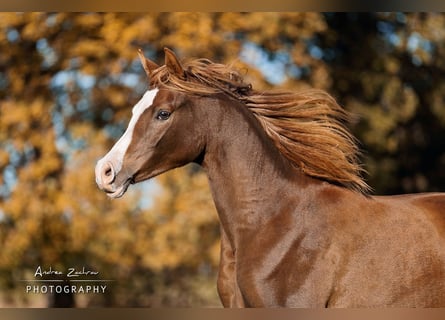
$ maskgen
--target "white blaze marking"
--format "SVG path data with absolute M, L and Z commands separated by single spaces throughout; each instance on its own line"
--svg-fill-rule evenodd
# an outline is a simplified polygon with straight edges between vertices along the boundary
M 126 130 L 120 139 L 119 139 L 106 156 L 99 161 L 103 163 L 107 161 L 111 161 L 115 170 L 116 174 L 121 170 L 124 156 L 131 142 L 134 128 L 142 113 L 152 105 L 156 95 L 159 90 L 157 88 L 147 91 L 141 99 L 133 108 L 132 112 L 132 116 L 128 126 Z

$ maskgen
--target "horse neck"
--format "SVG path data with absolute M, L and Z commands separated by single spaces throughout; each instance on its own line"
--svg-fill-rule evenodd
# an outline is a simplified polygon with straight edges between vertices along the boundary
M 218 107 L 212 107 L 212 114 L 207 114 L 209 133 L 207 137 L 206 151 L 202 165 L 207 173 L 214 200 L 222 225 L 232 244 L 236 244 L 238 235 L 249 230 L 254 232 L 273 215 L 280 213 L 282 207 L 288 207 L 299 199 L 293 193 L 298 184 L 303 185 L 305 178 L 278 150 L 262 128 L 259 122 L 249 110 L 239 102 L 230 100 L 218 100 Z M 291 192 L 292 197 L 284 197 Z

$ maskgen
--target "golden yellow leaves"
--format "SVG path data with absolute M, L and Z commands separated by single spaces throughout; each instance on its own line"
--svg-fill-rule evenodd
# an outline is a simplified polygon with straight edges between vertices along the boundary
M 102 41 L 96 40 L 85 39 L 85 40 L 79 42 L 73 45 L 72 49 L 72 55 L 76 56 L 88 58 L 103 59 L 108 53 L 108 48 L 104 47 Z M 89 72 L 90 73 L 94 73 L 94 69 Z
M 407 122 L 409 120 L 413 117 L 415 112 L 418 105 L 418 98 L 416 94 L 412 88 L 404 85 L 402 83 L 399 78 L 392 78 L 386 85 L 383 91 L 381 103 L 383 107 L 388 109 L 392 111 L 393 117 L 397 119 L 401 123 Z
M 278 39 L 281 34 L 287 37 L 296 39 L 301 38 L 311 37 L 314 32 L 321 32 L 327 29 L 326 23 L 320 14 L 316 13 L 289 13 L 267 12 L 235 13 L 230 12 L 222 14 L 219 20 L 219 27 L 226 32 L 248 32 L 249 36 L 249 40 L 258 43 L 263 43 L 274 39 Z
M 0 27 L 1 29 L 12 28 L 17 27 L 22 21 L 22 14 L 7 12 L 3 12 L 1 13 L 0 14 Z
M 27 18 L 29 22 L 25 25 L 23 30 L 21 34 L 23 38 L 28 40 L 35 41 L 45 36 L 47 27 L 45 23 L 46 19 L 46 14 L 42 12 L 43 13 L 32 12 L 34 13 L 27 13 Z
M 351 109 L 365 119 L 370 127 L 369 131 L 363 135 L 364 143 L 380 150 L 392 153 L 397 152 L 399 147 L 398 143 L 400 138 L 395 130 L 400 125 L 402 125 L 413 118 L 419 103 L 418 98 L 412 88 L 403 85 L 398 77 L 394 77 L 385 83 L 379 102 L 373 105 L 363 104 L 357 101 L 352 101 L 348 104 Z M 365 89 L 370 90 L 368 93 L 370 97 L 376 93 L 371 90 L 375 90 L 376 86 L 373 82 L 378 83 L 383 79 L 364 74 L 363 85 Z
M 0 170 L 3 170 L 7 164 L 8 164 L 10 160 L 9 153 L 2 149 L 0 149 Z M 2 176 L 0 176 L 0 177 L 0 185 L 2 182 L 1 183 Z
M 12 269 L 20 266 L 25 252 L 29 249 L 30 244 L 32 243 L 32 239 L 25 233 L 27 228 L 23 228 L 23 224 L 16 227 L 17 232 L 11 233 L 6 234 L 1 236 L 1 240 L 4 245 L 2 247 L 2 251 L 0 254 L 0 268 L 5 269 Z
M 440 139 L 445 125 L 445 86 L 441 79 L 445 62 L 445 16 L 441 14 L 360 14 L 347 21 L 347 29 L 339 27 L 349 15 L 286 12 L 216 13 L 0 13 L 0 185 L 7 179 L 17 180 L 9 195 L 0 204 L 4 216 L 0 222 L 0 267 L 4 270 L 19 265 L 24 269 L 32 267 L 37 259 L 46 264 L 91 261 L 105 272 L 130 275 L 135 269 L 160 276 L 167 268 L 172 275 L 183 267 L 199 274 L 199 265 L 206 264 L 215 270 L 219 257 L 218 222 L 205 175 L 191 167 L 174 171 L 156 179 L 157 188 L 145 184 L 130 187 L 124 198 L 112 201 L 98 189 L 94 181 L 94 164 L 115 141 L 104 133 L 114 125 L 128 122 L 135 92 L 146 89 L 145 73 L 138 67 L 136 49 L 141 46 L 156 62 L 163 62 L 163 46 L 169 46 L 182 57 L 204 57 L 221 63 L 233 63 L 258 90 L 271 89 L 272 85 L 258 68 L 238 56 L 246 42 L 252 42 L 270 58 L 281 52 L 286 52 L 285 72 L 291 72 L 291 63 L 298 68 L 298 76 L 288 76 L 279 88 L 297 91 L 307 87 L 325 88 L 350 110 L 362 116 L 355 128 L 366 152 L 367 166 L 378 187 L 399 184 L 398 172 L 407 160 L 398 162 L 397 157 L 419 162 L 423 157 L 417 149 L 402 154 L 419 140 L 437 139 L 431 153 L 443 158 Z M 442 185 L 440 160 L 430 160 L 426 169 L 434 172 L 426 182 L 423 173 L 413 174 L 412 187 L 424 188 L 437 176 L 437 186 Z M 69 74 L 68 81 L 56 89 L 48 87 L 55 75 Z M 381 21 L 394 25 L 392 33 L 375 32 Z M 54 63 L 44 68 L 45 53 L 54 50 Z M 142 205 L 153 193 L 157 193 L 149 207 Z M 153 279 L 143 279 L 143 285 L 153 289 Z M 362 16 L 369 22 L 369 31 L 359 22 Z M 92 84 L 85 86 L 83 74 L 88 74 Z M 131 82 L 123 84 L 124 75 L 133 77 Z M 10 175 L 2 174 L 7 166 Z M 124 295 L 134 292 L 132 287 Z
M 211 54 L 212 48 L 214 48 L 218 41 L 221 41 L 220 34 L 213 33 L 216 15 L 214 14 L 198 13 L 174 13 L 162 16 L 163 21 L 170 33 L 162 40 L 162 45 L 174 48 L 176 47 L 181 48 L 185 55 L 193 57 L 196 57 L 198 53 L 204 56 Z
M 103 19 L 103 14 L 97 13 L 88 13 L 84 14 L 80 14 L 75 16 L 73 20 L 74 20 L 76 25 L 87 30 L 92 30 L 101 26 L 103 23 L 104 17 Z
M 116 53 L 117 56 L 130 60 L 134 59 L 136 50 L 135 43 L 139 46 L 148 45 L 160 35 L 158 26 L 156 24 L 156 16 L 159 14 L 126 14 L 108 13 L 103 16 L 104 22 L 100 29 L 101 40 L 107 42 L 107 49 Z

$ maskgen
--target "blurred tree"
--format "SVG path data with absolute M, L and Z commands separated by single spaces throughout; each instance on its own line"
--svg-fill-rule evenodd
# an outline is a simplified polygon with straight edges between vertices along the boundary
M 445 112 L 444 99 L 442 88 L 445 78 L 444 59 L 444 32 L 440 31 L 445 22 L 445 15 L 433 13 L 411 14 L 399 13 L 377 14 L 362 14 L 347 13 L 343 14 L 327 14 L 326 19 L 330 31 L 317 38 L 324 52 L 333 52 L 323 57 L 329 64 L 333 78 L 331 91 L 351 110 L 363 117 L 355 129 L 365 149 L 370 183 L 378 193 L 400 193 L 426 191 L 443 191 L 445 186 L 445 171 L 441 169 L 445 163 L 444 116 Z
M 147 81 L 137 58 L 136 49 L 141 46 L 148 57 L 162 63 L 164 46 L 172 47 L 182 58 L 205 57 L 221 63 L 232 63 L 259 91 L 276 87 L 297 90 L 312 87 L 328 90 L 348 109 L 360 115 L 351 128 L 362 143 L 370 182 L 377 193 L 386 193 L 445 190 L 445 139 L 445 76 L 444 14 L 366 13 L 229 13 L 1 13 L 0 18 L 0 245 L 0 286 L 5 293 L 6 288 L 24 293 L 22 279 L 29 279 L 38 265 L 62 269 L 74 266 L 97 269 L 102 279 L 115 279 L 106 295 L 91 295 L 77 303 L 81 305 L 156 306 L 217 305 L 215 273 L 219 257 L 219 235 L 217 219 L 204 174 L 195 165 L 176 170 L 156 179 L 156 186 L 145 183 L 131 189 L 122 200 L 111 201 L 95 187 L 93 172 L 95 161 L 107 151 L 123 131 L 130 116 L 130 109 L 146 89 Z M 25 303 L 33 296 L 21 295 Z

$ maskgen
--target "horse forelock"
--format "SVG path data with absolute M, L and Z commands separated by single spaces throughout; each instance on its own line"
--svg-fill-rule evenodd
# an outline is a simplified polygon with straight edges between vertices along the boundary
M 350 114 L 340 107 L 333 97 L 321 90 L 309 90 L 302 92 L 276 91 L 260 92 L 254 91 L 250 83 L 245 83 L 242 75 L 237 71 L 226 65 L 214 63 L 207 59 L 197 59 L 184 62 L 185 79 L 177 77 L 169 72 L 165 65 L 159 68 L 150 75 L 150 87 L 161 87 L 195 95 L 211 95 L 217 93 L 224 93 L 233 98 L 240 100 L 255 116 L 280 152 L 295 166 L 301 169 L 305 174 L 331 182 L 362 193 L 366 193 L 371 189 L 362 178 L 363 169 L 359 162 L 360 153 L 356 140 L 345 125 L 350 120 Z

